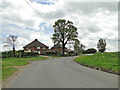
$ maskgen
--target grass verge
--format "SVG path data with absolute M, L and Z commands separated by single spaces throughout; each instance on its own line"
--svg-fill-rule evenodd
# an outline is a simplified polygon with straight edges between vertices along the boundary
M 86 56 L 88 55 L 84 56 L 81 56 L 74 59 L 74 61 L 76 61 L 78 63 L 89 66 L 100 68 L 102 68 L 116 72 L 120 71 L 118 69 L 120 66 L 120 64 L 118 62 L 118 54 L 120 54 L 120 53 L 116 52 L 112 52 L 114 53 L 95 53 L 97 54 Z
M 19 69 L 11 67 L 5 67 L 7 68 L 3 68 L 2 75 L 2 79 L 3 81 L 14 73 Z
M 6 80 L 6 79 L 18 70 L 18 68 L 12 67 L 9 66 L 24 66 L 30 63 L 27 61 L 31 60 L 35 61 L 33 60 L 38 60 L 49 59 L 46 57 L 32 57 L 30 58 L 2 58 L 2 81 Z

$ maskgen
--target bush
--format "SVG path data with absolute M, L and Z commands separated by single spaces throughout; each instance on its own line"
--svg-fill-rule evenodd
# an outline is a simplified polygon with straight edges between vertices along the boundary
M 38 53 L 36 52 L 25 52 L 20 55 L 23 57 L 37 57 L 38 55 Z
M 7 52 L 2 52 L 2 58 L 13 57 L 13 51 L 12 50 Z M 15 52 L 15 57 L 19 57 L 20 56 L 20 52 L 23 52 L 23 50 L 20 50 Z
M 44 54 L 49 56 L 50 55 L 56 55 L 60 56 L 62 54 L 59 52 L 47 52 Z
M 20 57 L 34 57 L 38 56 L 38 53 L 36 52 L 25 52 L 22 50 L 18 50 L 20 51 L 16 51 L 15 56 L 15 57 L 19 58 Z M 2 58 L 14 57 L 13 56 L 13 52 L 9 51 L 11 52 L 2 52 Z
M 20 50 L 16 51 L 16 53 L 23 53 L 25 51 L 23 50 Z
M 83 51 L 84 54 L 96 53 L 98 51 L 96 49 L 92 48 L 88 49 Z
M 9 52 L 2 52 L 2 58 L 13 57 L 13 53 L 11 51 Z
M 71 51 L 67 53 L 69 57 L 70 56 L 74 56 L 78 55 L 78 53 L 74 51 Z

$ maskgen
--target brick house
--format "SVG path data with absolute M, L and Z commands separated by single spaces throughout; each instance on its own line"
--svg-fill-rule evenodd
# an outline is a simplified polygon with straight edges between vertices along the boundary
M 23 47 L 24 48 L 24 52 L 38 52 L 38 54 L 45 54 L 45 50 L 46 52 L 49 48 L 49 47 L 42 43 L 37 40 L 39 39 L 35 39 L 35 40 Z
M 50 47 L 52 48 L 46 51 L 49 52 L 61 52 L 62 54 L 63 48 L 62 50 L 62 45 L 60 44 L 56 44 L 52 47 Z M 65 52 L 69 51 L 67 50 L 69 49 L 65 48 Z
M 51 46 L 51 51 L 55 52 L 56 51 L 62 52 L 62 46 L 59 44 L 54 45 L 52 48 Z

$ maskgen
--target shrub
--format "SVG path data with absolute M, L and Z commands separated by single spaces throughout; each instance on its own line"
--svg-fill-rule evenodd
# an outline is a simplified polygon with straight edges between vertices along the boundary
M 38 56 L 38 53 L 36 52 L 25 52 L 21 54 L 21 56 L 26 57 L 34 57 Z
M 69 53 L 68 51 L 68 56 L 74 56 L 78 55 L 78 53 L 74 51 L 70 51 Z
M 62 53 L 58 52 L 46 52 L 45 55 L 49 55 L 47 56 L 52 55 L 60 55 Z
M 16 51 L 15 56 L 15 57 L 19 58 L 20 57 L 34 57 L 38 56 L 38 53 L 36 52 L 25 52 L 22 50 L 18 50 L 20 51 Z M 2 58 L 13 57 L 13 52 L 2 52 Z
M 96 53 L 98 51 L 96 49 L 92 48 L 88 49 L 83 51 L 84 54 Z
M 9 52 L 2 52 L 2 58 L 13 57 L 13 53 L 11 51 Z
M 16 53 L 21 53 L 19 52 L 23 53 L 25 51 L 23 50 L 20 50 L 16 51 Z

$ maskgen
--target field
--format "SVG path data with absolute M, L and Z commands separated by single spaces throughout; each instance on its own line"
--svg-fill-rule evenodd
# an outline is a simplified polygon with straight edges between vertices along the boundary
M 47 57 L 31 57 L 31 58 L 4 58 L 2 59 L 2 80 L 4 81 L 6 79 L 18 70 L 18 68 L 16 68 L 17 66 L 24 66 L 30 63 L 28 62 L 29 60 L 43 60 L 43 59 L 48 59 Z M 15 66 L 16 66 L 16 67 Z
M 81 64 L 95 67 L 102 68 L 103 68 L 117 72 L 118 72 L 118 66 L 120 66 L 120 63 L 118 63 L 118 59 L 119 53 L 117 52 L 114 52 L 110 53 L 95 53 L 97 54 L 86 56 L 88 55 L 84 56 L 81 56 L 74 59 L 75 61 Z

